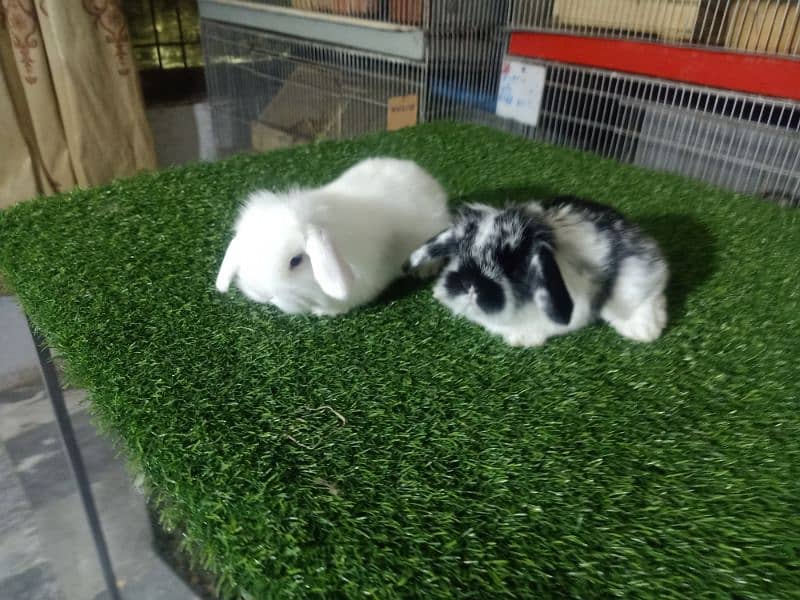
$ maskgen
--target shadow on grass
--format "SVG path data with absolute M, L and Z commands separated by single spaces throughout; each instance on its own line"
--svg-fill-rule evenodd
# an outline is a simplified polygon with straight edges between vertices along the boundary
M 421 279 L 411 276 L 404 276 L 391 284 L 377 299 L 370 303 L 364 308 L 370 308 L 381 305 L 386 305 L 392 302 L 412 296 L 421 291 L 432 287 L 435 277 L 425 279 Z
M 712 231 L 704 224 L 690 216 L 679 214 L 637 217 L 636 222 L 658 242 L 668 262 L 670 270 L 670 279 L 667 290 L 669 318 L 669 328 L 681 322 L 685 314 L 687 300 L 697 288 L 710 278 L 716 269 L 717 255 L 716 239 Z

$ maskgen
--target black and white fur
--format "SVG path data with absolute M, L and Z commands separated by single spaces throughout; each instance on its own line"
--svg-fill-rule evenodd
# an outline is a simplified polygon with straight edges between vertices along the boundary
M 432 261 L 445 260 L 446 264 L 434 288 L 434 296 L 455 313 L 477 323 L 514 346 L 539 346 L 550 337 L 574 331 L 599 318 L 609 323 L 623 336 L 641 342 L 651 342 L 659 337 L 667 321 L 665 290 L 668 279 L 668 267 L 656 242 L 611 207 L 564 195 L 546 202 L 531 202 L 524 205 L 502 209 L 480 204 L 467 205 L 457 214 L 451 227 L 430 240 L 411 254 L 407 267 L 415 268 Z

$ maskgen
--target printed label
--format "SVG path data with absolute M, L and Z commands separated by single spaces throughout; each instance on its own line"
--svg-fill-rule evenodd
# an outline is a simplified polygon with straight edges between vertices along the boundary
M 418 106 L 419 104 L 418 95 L 413 95 L 392 97 L 388 99 L 387 114 L 387 130 L 392 131 L 417 124 Z
M 537 126 L 540 115 L 542 99 L 546 77 L 546 67 L 530 64 L 506 58 L 503 64 L 497 102 L 496 113 L 499 116 L 512 119 L 533 126 Z

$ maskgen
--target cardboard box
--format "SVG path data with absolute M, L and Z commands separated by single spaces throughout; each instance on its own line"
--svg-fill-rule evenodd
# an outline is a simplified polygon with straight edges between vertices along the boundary
M 283 86 L 264 108 L 256 121 L 251 122 L 251 142 L 254 150 L 263 151 L 326 139 L 339 139 L 386 129 L 388 108 L 382 104 L 388 101 L 384 87 L 370 87 L 368 83 L 355 84 L 342 72 L 311 65 L 300 65 L 286 79 Z M 403 124 L 411 117 L 405 112 Z
M 332 10 L 334 5 L 334 0 L 292 0 L 291 4 L 292 8 L 295 8 L 303 10 L 328 12 Z
M 252 149 L 259 152 L 272 150 L 289 147 L 307 141 L 295 137 L 282 130 L 271 127 L 259 121 L 253 121 L 251 124 L 251 145 Z
M 422 24 L 423 4 L 422 0 L 390 0 L 389 8 L 390 18 L 392 22 L 402 24 L 418 26 Z
M 347 15 L 361 17 L 371 16 L 377 12 L 379 7 L 379 0 L 334 0 L 333 5 L 334 12 Z
M 335 124 L 334 116 L 342 102 L 340 87 L 335 77 L 329 72 L 321 68 L 312 66 L 300 66 L 291 73 L 282 87 L 262 111 L 258 120 L 251 123 L 251 140 L 254 150 L 269 150 L 313 141 L 318 138 L 328 136 Z
M 800 6 L 795 2 L 772 0 L 736 0 L 732 4 L 727 22 L 725 41 L 726 46 L 737 49 L 758 52 L 800 55 Z
M 409 25 L 419 26 L 423 24 L 425 9 L 429 10 L 431 26 L 437 28 L 453 28 L 457 29 L 465 27 L 469 29 L 501 26 L 505 25 L 507 3 L 499 0 L 430 0 L 426 3 L 422 0 L 389 0 L 389 15 L 392 22 Z
M 665 40 L 682 41 L 692 40 L 700 11 L 702 0 L 587 0 L 583 1 L 567 0 L 553 0 L 553 17 L 557 23 L 562 25 L 592 27 L 604 29 L 654 34 Z

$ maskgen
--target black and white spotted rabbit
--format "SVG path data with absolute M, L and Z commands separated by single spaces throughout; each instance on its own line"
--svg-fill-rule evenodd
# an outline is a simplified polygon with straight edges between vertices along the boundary
M 406 267 L 415 269 L 428 262 L 444 260 L 445 265 L 434 288 L 434 296 L 455 313 L 477 323 L 514 346 L 539 346 L 550 337 L 574 331 L 599 318 L 609 323 L 623 336 L 641 342 L 650 342 L 659 337 L 667 321 L 665 290 L 668 279 L 668 266 L 656 242 L 613 208 L 568 195 L 543 202 L 533 202 L 504 209 L 472 203 L 458 212 L 451 227 L 430 240 L 411 255 Z

